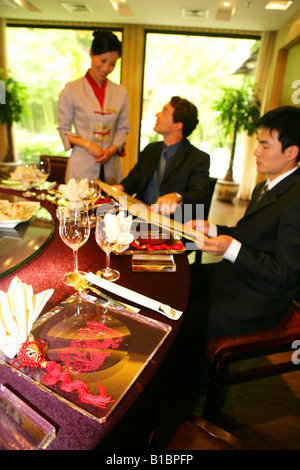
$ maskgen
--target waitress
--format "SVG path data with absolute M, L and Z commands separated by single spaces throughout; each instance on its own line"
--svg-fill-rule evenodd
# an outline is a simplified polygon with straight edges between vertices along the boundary
M 58 107 L 58 128 L 66 151 L 72 148 L 72 153 L 68 161 L 66 173 L 66 183 L 71 178 L 99 178 L 109 184 L 119 183 L 122 178 L 122 171 L 119 157 L 125 155 L 124 148 L 127 135 L 130 129 L 129 124 L 129 102 L 126 88 L 111 81 L 107 77 L 114 70 L 116 63 L 122 52 L 122 46 L 116 35 L 109 31 L 99 30 L 93 33 L 94 39 L 90 50 L 91 66 L 85 76 L 71 82 L 67 83 L 59 98 Z M 71 131 L 74 124 L 75 132 Z

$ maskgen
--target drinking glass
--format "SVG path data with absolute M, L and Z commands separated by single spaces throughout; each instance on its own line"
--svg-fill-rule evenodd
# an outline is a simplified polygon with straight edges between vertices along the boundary
M 64 243 L 73 250 L 74 260 L 74 272 L 84 275 L 85 273 L 78 270 L 78 249 L 88 240 L 90 233 L 90 228 L 88 212 L 85 208 L 76 208 L 64 207 L 59 210 L 58 216 L 59 218 L 59 234 Z M 63 278 L 63 283 L 69 284 L 68 277 L 71 273 L 66 273 Z
M 38 175 L 41 182 L 42 183 L 43 183 L 47 180 L 49 176 L 51 171 L 51 167 L 50 160 L 48 159 L 41 159 L 37 166 L 38 170 Z
M 51 171 L 51 167 L 50 160 L 48 159 L 41 159 L 39 163 L 37 165 L 37 175 L 39 180 L 39 184 L 38 189 L 41 190 L 45 189 L 45 183 L 48 178 L 50 175 Z M 42 200 L 46 198 L 46 195 L 43 193 L 36 197 Z
M 37 173 L 36 164 L 34 163 L 24 163 L 22 164 L 21 181 L 22 185 L 25 191 L 22 195 L 24 197 L 32 197 L 36 195 L 36 193 L 29 190 L 37 181 Z
M 86 206 L 87 211 L 89 208 L 89 204 L 93 205 L 92 206 L 92 212 L 90 218 L 90 226 L 96 226 L 96 217 L 94 213 L 94 204 L 95 202 L 101 194 L 101 190 L 100 183 L 97 179 L 84 178 L 79 181 L 77 185 L 79 198 L 83 201 Z
M 105 223 L 105 217 L 101 216 L 97 216 L 95 231 L 95 235 L 96 241 L 100 248 L 105 252 L 106 256 L 106 265 L 105 269 L 100 270 L 96 272 L 96 275 L 106 280 L 113 281 L 119 279 L 120 273 L 116 270 L 110 268 L 110 254 L 118 244 L 119 234 L 117 230 L 113 236 L 112 236 L 107 229 L 107 225 Z

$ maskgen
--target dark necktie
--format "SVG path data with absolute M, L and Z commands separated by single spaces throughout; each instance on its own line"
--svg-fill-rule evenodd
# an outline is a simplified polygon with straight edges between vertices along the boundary
M 161 156 L 159 165 L 158 170 L 158 181 L 159 185 L 160 185 L 163 179 L 163 177 L 165 172 L 167 159 L 167 151 L 164 151 L 162 155 Z
M 266 192 L 267 190 L 268 192 L 268 186 L 266 183 L 261 190 L 258 197 L 257 201 L 261 200 L 264 195 Z

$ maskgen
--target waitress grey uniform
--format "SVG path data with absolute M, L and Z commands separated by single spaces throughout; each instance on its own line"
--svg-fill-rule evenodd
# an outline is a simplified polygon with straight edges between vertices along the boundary
M 122 172 L 119 155 L 122 154 L 129 129 L 129 102 L 126 87 L 116 84 L 108 79 L 106 85 L 103 106 L 99 102 L 92 87 L 86 77 L 67 83 L 59 98 L 58 107 L 58 128 L 66 151 L 72 147 L 68 139 L 68 134 L 76 135 L 96 143 L 104 149 L 116 144 L 118 151 L 104 166 L 105 172 L 105 181 L 109 184 L 117 184 L 122 178 Z M 79 179 L 85 177 L 94 178 L 99 177 L 100 169 L 100 164 L 94 161 L 94 157 L 84 148 L 77 146 L 73 146 L 71 156 L 68 162 L 66 174 L 66 182 L 71 178 Z M 76 132 L 71 132 L 73 124 Z

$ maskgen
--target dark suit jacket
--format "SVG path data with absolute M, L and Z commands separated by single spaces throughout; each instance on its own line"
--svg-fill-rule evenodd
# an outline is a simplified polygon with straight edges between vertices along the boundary
M 183 197 L 183 205 L 189 204 L 193 206 L 194 211 L 192 215 L 194 217 L 197 204 L 207 204 L 209 196 L 209 175 L 210 159 L 209 155 L 190 144 L 187 139 L 183 139 L 183 141 L 167 169 L 161 184 L 160 193 L 161 196 L 169 193 L 176 192 L 180 193 Z M 163 142 L 150 143 L 141 153 L 138 162 L 122 182 L 125 192 L 131 195 L 136 193 L 136 198 L 142 201 L 144 192 L 153 173 L 156 167 L 157 162 L 161 154 L 163 146 Z
M 243 244 L 234 264 L 225 260 L 213 267 L 215 276 L 211 289 L 210 303 L 212 307 L 211 321 L 227 329 L 229 333 L 240 333 L 253 331 L 260 328 L 272 328 L 277 324 L 290 303 L 300 293 L 300 169 L 296 171 L 277 184 L 274 188 L 267 192 L 261 200 L 257 202 L 258 195 L 263 184 L 257 185 L 244 217 L 233 228 L 223 227 L 218 227 L 218 234 L 224 234 L 231 235 Z

